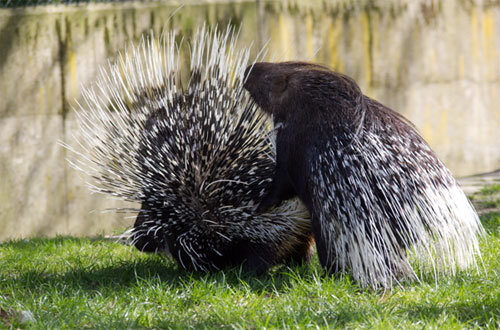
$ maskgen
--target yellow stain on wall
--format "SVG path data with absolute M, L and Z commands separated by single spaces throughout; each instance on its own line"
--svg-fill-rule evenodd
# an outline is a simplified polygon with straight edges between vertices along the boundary
M 328 43 L 330 59 L 330 65 L 331 69 L 336 70 L 334 71 L 344 72 L 344 64 L 341 60 L 339 51 L 339 47 L 341 42 L 342 36 L 342 19 L 335 19 L 330 22 L 328 30 Z
M 307 60 L 312 62 L 314 53 L 313 44 L 313 24 L 312 15 L 308 14 L 306 17 L 305 21 L 306 27 L 307 49 Z
M 278 18 L 279 32 L 280 38 L 281 50 L 282 54 L 277 55 L 283 58 L 278 60 L 283 60 L 293 58 L 295 54 L 292 53 L 290 35 L 292 31 L 292 27 L 290 23 L 290 18 L 281 13 Z
M 486 10 L 483 12 L 482 23 L 482 27 L 483 37 L 490 38 L 493 36 L 494 32 L 494 19 L 491 10 Z
M 51 198 L 52 192 L 50 188 L 50 181 L 51 181 L 50 177 L 50 173 L 48 169 L 46 170 L 45 181 L 45 191 L 47 195 L 47 201 L 49 201 L 53 198 Z
M 68 48 L 68 64 L 72 89 L 72 96 L 75 97 L 77 93 L 78 87 L 77 75 L 76 66 L 76 55 L 74 51 L 72 49 L 70 45 Z
M 459 78 L 462 79 L 465 77 L 465 59 L 463 54 L 460 54 L 458 58 L 458 64 Z
M 425 119 L 424 124 L 422 128 L 422 134 L 425 140 L 430 144 L 432 144 L 432 139 L 433 137 L 432 132 L 432 128 L 430 120 L 432 117 L 432 111 L 429 105 L 426 105 L 425 110 Z
M 276 51 L 274 47 L 274 43 L 276 43 L 279 39 L 278 40 L 279 35 L 277 33 L 278 30 L 277 21 L 273 19 L 269 19 L 268 22 L 269 27 L 267 31 L 266 31 L 269 36 L 268 46 L 269 50 L 266 55 L 265 61 L 266 60 L 272 61 L 277 59 L 272 57 Z M 275 41 L 272 44 L 271 41 Z
M 471 23 L 472 35 L 471 33 L 472 39 L 472 46 L 473 56 L 476 61 L 480 58 L 480 49 L 478 37 L 479 32 L 478 21 L 478 15 L 475 7 L 471 7 Z
M 75 199 L 75 193 L 73 188 L 71 187 L 73 186 L 69 186 L 66 193 L 66 200 L 69 202 L 73 202 Z
M 495 42 L 493 38 L 494 30 L 494 19 L 491 10 L 485 10 L 482 17 L 481 32 L 482 45 L 484 57 L 485 61 L 494 60 L 495 63 L 492 65 L 497 65 L 497 61 L 498 60 L 494 59 L 496 50 L 495 49 Z M 494 68 L 489 68 L 491 69 L 487 70 L 489 79 L 495 79 L 495 72 Z
M 429 54 L 429 61 L 431 64 L 434 69 L 438 64 L 437 57 L 436 53 L 434 49 L 432 49 Z
M 371 39 L 368 13 L 364 10 L 361 15 L 362 26 L 363 44 L 363 71 L 365 72 L 365 76 L 366 86 L 371 86 L 372 76 L 370 61 L 370 39 Z
M 371 40 L 372 46 L 371 45 L 372 59 L 374 65 L 376 61 L 380 56 L 380 47 L 379 49 L 380 43 L 379 27 L 380 21 L 380 17 L 378 12 L 374 11 L 371 15 L 371 34 L 372 42 Z M 377 71 L 376 69 L 375 72 Z

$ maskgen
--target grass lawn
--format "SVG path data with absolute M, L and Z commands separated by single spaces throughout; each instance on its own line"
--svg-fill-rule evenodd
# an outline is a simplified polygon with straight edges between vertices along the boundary
M 141 253 L 129 247 L 101 238 L 84 238 L 60 237 L 53 239 L 41 238 L 0 243 L 0 327 L 71 328 L 91 327 L 96 328 L 180 328 L 193 327 L 200 328 L 224 326 L 234 328 L 290 327 L 409 328 L 444 328 L 485 327 L 498 328 L 500 324 L 500 278 L 499 274 L 500 238 L 500 203 L 491 198 L 500 191 L 499 185 L 483 190 L 473 197 L 480 209 L 485 196 L 488 212 L 480 216 L 488 234 L 481 243 L 485 272 L 478 274 L 460 274 L 456 277 L 440 280 L 437 286 L 432 279 L 418 283 L 408 283 L 385 292 L 360 289 L 348 276 L 324 276 L 317 260 L 310 265 L 281 266 L 260 277 L 242 273 L 237 269 L 206 275 L 181 271 L 172 260 Z

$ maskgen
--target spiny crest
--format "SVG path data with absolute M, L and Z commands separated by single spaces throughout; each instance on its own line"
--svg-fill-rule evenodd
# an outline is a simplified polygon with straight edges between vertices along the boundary
M 249 57 L 249 48 L 235 49 L 237 35 L 230 27 L 223 34 L 216 30 L 210 32 L 204 27 L 198 31 L 191 48 L 189 79 L 187 91 L 181 84 L 182 74 L 180 66 L 182 43 L 175 43 L 175 33 L 168 33 L 157 39 L 153 37 L 144 38 L 138 46 L 131 47 L 121 54 L 117 61 L 100 70 L 100 76 L 94 86 L 83 91 L 83 101 L 77 114 L 82 135 L 80 141 L 84 151 L 74 163 L 75 167 L 83 169 L 95 179 L 92 189 L 99 192 L 110 193 L 129 200 L 141 201 L 144 196 L 139 193 L 144 185 L 142 173 L 137 173 L 136 155 L 146 141 L 168 137 L 168 143 L 162 146 L 155 145 L 156 151 L 172 152 L 176 148 L 186 148 L 187 156 L 198 157 L 195 142 L 205 143 L 199 139 L 201 133 L 206 140 L 213 139 L 213 147 L 222 147 L 228 143 L 231 133 L 243 129 L 240 134 L 258 136 L 259 132 L 252 133 L 252 128 L 262 128 L 263 116 L 252 116 L 253 106 L 245 99 L 239 84 Z M 185 164 L 179 164 L 175 159 L 168 165 L 170 169 L 159 168 L 157 174 L 166 175 L 180 170 L 189 163 L 187 158 Z M 150 154 L 144 161 L 154 167 Z
M 256 214 L 253 209 L 269 186 L 275 165 L 267 118 L 258 112 L 255 106 L 243 92 L 242 82 L 245 69 L 249 61 L 249 48 L 236 48 L 237 34 L 230 26 L 223 33 L 215 29 L 209 32 L 204 26 L 196 34 L 189 45 L 176 42 L 176 35 L 170 32 L 157 39 L 152 36 L 122 53 L 116 62 L 101 71 L 97 83 L 83 92 L 83 102 L 77 112 L 81 135 L 78 142 L 83 152 L 69 147 L 76 155 L 71 164 L 91 177 L 90 187 L 93 191 L 141 203 L 136 225 L 130 232 L 134 244 L 144 240 L 144 249 L 168 252 L 185 268 L 207 270 L 224 266 L 224 256 L 233 252 L 240 241 L 269 247 L 279 260 L 284 258 L 306 239 L 310 231 L 308 215 L 297 202 L 289 202 L 265 214 Z M 189 68 L 187 73 L 181 71 L 181 54 L 189 47 Z M 184 76 L 188 78 L 185 86 L 182 81 Z

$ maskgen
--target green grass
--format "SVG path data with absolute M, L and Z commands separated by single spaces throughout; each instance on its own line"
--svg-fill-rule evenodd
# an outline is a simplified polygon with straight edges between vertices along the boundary
M 476 206 L 479 210 L 485 209 L 500 208 L 500 183 L 495 183 L 483 187 L 480 191 L 471 196 L 471 200 L 475 201 Z
M 436 284 L 431 279 L 418 283 L 407 283 L 390 291 L 376 291 L 361 289 L 347 276 L 324 276 L 316 258 L 311 265 L 280 266 L 261 276 L 246 274 L 237 269 L 210 274 L 191 273 L 180 270 L 172 260 L 138 252 L 131 248 L 100 238 L 95 239 L 64 237 L 49 239 L 41 238 L 0 243 L 0 327 L 59 328 L 184 328 L 188 327 L 207 328 L 224 326 L 234 328 L 332 327 L 365 328 L 443 328 L 486 327 L 497 328 L 500 324 L 500 212 L 496 210 L 481 217 L 487 233 L 481 244 L 485 271 L 442 279 Z
M 496 184 L 489 185 L 482 188 L 479 193 L 481 195 L 492 195 L 500 193 L 500 184 L 496 183 Z

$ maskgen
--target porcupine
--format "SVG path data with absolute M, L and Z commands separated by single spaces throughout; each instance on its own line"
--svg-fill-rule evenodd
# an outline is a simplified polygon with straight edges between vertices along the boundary
M 118 61 L 102 72 L 95 86 L 85 90 L 83 94 L 84 102 L 77 112 L 82 137 L 78 142 L 85 150 L 80 152 L 73 149 L 78 156 L 70 163 L 91 177 L 90 187 L 94 191 L 141 204 L 134 226 L 129 232 L 130 240 L 141 251 L 169 253 L 184 269 L 206 271 L 241 265 L 246 269 L 260 273 L 273 265 L 290 260 L 309 260 L 313 251 L 313 240 L 307 211 L 295 201 L 261 214 L 254 212 L 255 206 L 269 188 L 275 164 L 269 126 L 266 117 L 258 114 L 256 107 L 244 91 L 242 81 L 244 70 L 249 60 L 249 48 L 236 48 L 237 34 L 231 26 L 224 32 L 203 28 L 198 30 L 191 42 L 187 88 L 183 88 L 181 80 L 180 54 L 186 47 L 186 43 L 176 43 L 174 33 L 164 34 L 161 39 L 147 38 L 121 55 Z
M 434 153 L 408 120 L 382 104 L 364 95 L 352 79 L 320 65 L 298 62 L 262 63 L 251 64 L 246 70 L 245 87 L 262 110 L 272 116 L 277 133 L 276 142 L 277 163 L 272 186 L 257 208 L 261 212 L 297 194 L 310 212 L 314 236 L 321 265 L 332 272 L 351 271 L 354 279 L 364 286 L 389 287 L 403 278 L 419 278 L 410 261 L 411 250 L 421 266 L 432 265 L 434 272 L 442 274 L 477 265 L 475 258 L 479 253 L 477 236 L 483 231 L 476 212 L 450 172 Z

